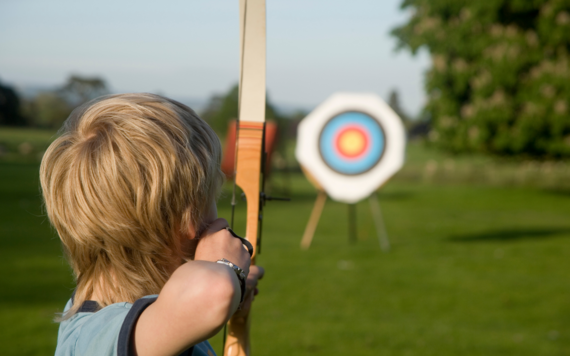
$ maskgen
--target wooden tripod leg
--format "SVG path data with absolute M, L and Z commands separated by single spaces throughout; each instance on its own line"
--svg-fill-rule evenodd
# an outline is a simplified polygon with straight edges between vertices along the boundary
M 369 198 L 371 210 L 374 220 L 381 249 L 385 252 L 389 251 L 391 246 L 390 247 L 390 242 L 386 231 L 384 222 L 379 203 L 375 192 Z
M 306 250 L 310 247 L 314 234 L 326 201 L 327 195 L 324 190 L 320 190 L 315 202 L 309 221 L 307 225 L 300 245 L 302 249 Z
M 356 215 L 356 204 L 347 204 L 348 208 L 348 223 L 349 243 L 354 244 L 357 242 L 358 232 L 357 228 Z

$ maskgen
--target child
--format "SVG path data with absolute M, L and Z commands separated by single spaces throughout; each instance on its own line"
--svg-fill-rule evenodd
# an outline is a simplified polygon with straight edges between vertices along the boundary
M 77 281 L 76 290 L 64 309 L 59 330 L 56 356 L 91 355 L 213 355 L 213 350 L 206 340 L 217 333 L 236 311 L 245 294 L 244 314 L 252 300 L 257 280 L 263 276 L 263 269 L 250 265 L 250 256 L 240 239 L 234 237 L 223 219 L 217 219 L 215 202 L 223 180 L 220 165 L 221 146 L 217 137 L 210 127 L 189 108 L 177 102 L 153 94 L 124 94 L 100 98 L 75 110 L 64 124 L 59 138 L 52 143 L 44 156 L 41 166 L 41 184 L 47 213 L 52 224 L 56 228 Z

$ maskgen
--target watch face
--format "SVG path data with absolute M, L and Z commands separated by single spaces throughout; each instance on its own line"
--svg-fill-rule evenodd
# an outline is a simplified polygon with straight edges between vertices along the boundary
M 230 261 L 224 258 L 223 258 L 215 262 L 226 265 L 231 268 L 232 268 L 238 277 L 245 280 L 246 276 L 245 277 L 245 272 L 238 266 L 234 264 Z
M 381 159 L 385 151 L 386 143 L 386 139 L 384 131 L 380 123 L 374 118 L 366 113 L 355 111 L 348 111 L 335 116 L 328 121 L 324 126 L 319 137 L 319 152 L 321 157 L 324 162 L 331 170 L 344 175 L 358 175 L 367 172 L 376 166 Z

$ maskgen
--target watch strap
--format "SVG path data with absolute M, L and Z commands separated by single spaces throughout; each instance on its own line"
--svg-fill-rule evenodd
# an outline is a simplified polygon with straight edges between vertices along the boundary
M 234 264 L 230 261 L 224 258 L 221 259 L 215 262 L 221 264 L 223 264 L 231 268 L 235 273 L 240 283 L 241 291 L 241 297 L 240 302 L 241 304 L 244 300 L 246 291 L 246 276 L 244 271 L 238 266 Z

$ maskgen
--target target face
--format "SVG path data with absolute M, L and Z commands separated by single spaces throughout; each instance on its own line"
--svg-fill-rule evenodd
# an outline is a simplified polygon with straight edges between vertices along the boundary
M 324 189 L 331 198 L 341 202 L 354 203 L 369 196 L 399 170 L 403 166 L 405 149 L 405 130 L 400 117 L 376 94 L 337 93 L 332 96 L 320 105 L 299 124 L 296 152 L 296 157 L 310 181 L 320 189 Z
M 374 167 L 380 160 L 385 150 L 385 134 L 379 122 L 368 114 L 361 112 L 352 111 L 339 114 L 328 121 L 323 128 L 319 138 L 319 151 L 322 158 L 326 165 L 332 170 L 341 174 L 350 175 L 357 175 L 368 171 Z

